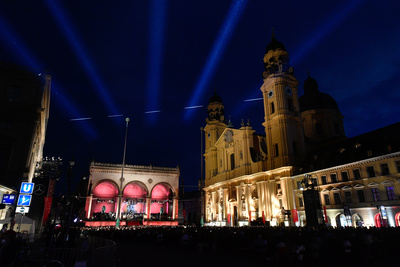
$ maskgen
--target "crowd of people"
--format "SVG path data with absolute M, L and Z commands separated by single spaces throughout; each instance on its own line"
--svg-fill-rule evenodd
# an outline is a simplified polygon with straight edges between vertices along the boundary
M 263 226 L 229 227 L 167 226 L 141 226 L 82 227 L 73 229 L 69 233 L 70 237 L 74 236 L 76 240 L 94 237 L 115 241 L 117 247 L 133 245 L 137 247 L 151 248 L 152 251 L 172 250 L 179 255 L 196 255 L 200 258 L 209 261 L 217 258 L 221 259 L 225 258 L 237 263 L 257 264 L 273 266 L 288 266 L 292 265 L 301 266 L 371 266 L 377 264 L 388 264 L 397 259 L 397 255 L 400 249 L 397 243 L 400 237 L 400 228 L 389 227 L 385 228 L 367 228 L 363 227 L 355 228 L 336 228 L 324 226 L 315 228 L 307 227 L 267 227 Z M 0 266 L 7 266 L 7 260 L 18 244 L 16 234 L 13 230 L 5 225 L 0 234 L 1 246 L 0 253 Z M 52 245 L 57 246 L 57 241 Z M 70 247 L 63 244 L 64 247 Z
M 8 227 L 8 224 L 4 224 L 0 232 L 0 266 L 8 266 L 11 261 L 13 260 L 13 256 L 16 252 L 18 248 L 19 244 L 17 238 L 17 233 L 13 230 L 13 226 Z
M 400 236 L 400 228 L 335 228 L 323 226 L 317 228 L 303 227 L 199 227 L 192 226 L 162 227 L 137 226 L 117 227 L 81 228 L 81 234 L 95 236 L 114 240 L 117 244 L 130 242 L 140 245 L 145 245 L 172 248 L 194 252 L 205 257 L 233 257 L 246 263 L 264 264 L 268 263 L 274 266 L 288 266 L 294 264 L 298 266 L 359 266 L 372 266 L 372 262 L 377 264 L 390 263 L 395 259 L 400 248 L 397 244 Z

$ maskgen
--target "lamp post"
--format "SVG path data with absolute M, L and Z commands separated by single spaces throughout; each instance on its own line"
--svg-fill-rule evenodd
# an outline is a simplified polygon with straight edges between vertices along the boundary
M 73 207 L 73 202 L 71 198 L 71 187 L 72 169 L 75 163 L 74 160 L 70 160 L 67 172 L 67 196 L 66 203 L 67 207 L 69 204 L 68 220 L 66 224 L 67 229 L 66 230 L 66 234 L 64 242 L 64 249 L 65 249 L 67 245 L 67 241 L 70 240 L 69 235 L 70 222 L 72 217 Z
M 118 199 L 118 203 L 117 218 L 116 225 L 118 228 L 120 224 L 121 214 L 122 196 L 123 192 L 122 192 L 124 177 L 123 178 L 124 172 L 125 163 L 126 151 L 127 141 L 128 127 L 130 119 L 128 117 L 124 120 L 126 121 L 125 138 L 124 144 L 123 157 L 121 173 L 120 184 L 120 190 Z
M 70 196 L 71 192 L 70 193 L 71 187 L 70 189 L 71 185 L 72 169 L 75 163 L 73 159 L 69 162 L 69 164 L 67 174 L 67 202 L 71 201 L 70 200 Z
M 203 189 L 205 185 L 204 176 L 204 170 L 203 151 L 203 140 L 204 128 L 202 127 L 200 127 L 200 151 L 201 173 L 199 184 L 199 189 L 201 193 L 201 208 L 200 206 L 201 211 L 200 224 L 202 226 L 204 225 L 204 221 L 205 205 L 205 193 Z

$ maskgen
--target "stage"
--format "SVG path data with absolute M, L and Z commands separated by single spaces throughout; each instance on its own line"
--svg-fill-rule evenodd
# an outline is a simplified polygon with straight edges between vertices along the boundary
M 179 221 L 175 220 L 177 221 L 120 221 L 120 226 L 132 226 L 136 225 L 155 226 L 177 226 Z M 116 226 L 116 221 L 85 221 L 85 226 L 88 227 L 113 226 Z

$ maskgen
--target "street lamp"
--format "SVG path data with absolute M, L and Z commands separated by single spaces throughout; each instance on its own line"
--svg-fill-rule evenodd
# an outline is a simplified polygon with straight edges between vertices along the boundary
M 68 182 L 67 187 L 68 185 L 67 190 L 67 200 L 69 203 L 70 193 L 71 181 L 72 173 L 72 169 L 75 163 L 73 159 L 69 162 L 69 163 L 67 175 L 67 184 Z
M 123 156 L 122 167 L 121 171 L 120 186 L 120 194 L 118 198 L 118 203 L 117 218 L 116 225 L 118 228 L 120 224 L 121 214 L 122 196 L 123 181 L 125 180 L 123 176 L 124 174 L 125 161 L 126 153 L 127 139 L 128 131 L 128 127 L 130 119 L 128 117 L 125 119 L 126 123 L 125 138 Z

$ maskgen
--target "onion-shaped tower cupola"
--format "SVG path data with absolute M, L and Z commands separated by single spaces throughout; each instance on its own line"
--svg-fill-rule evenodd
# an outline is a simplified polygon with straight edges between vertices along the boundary
M 283 43 L 279 41 L 275 38 L 274 34 L 272 34 L 271 42 L 267 45 L 265 54 L 263 59 L 265 70 L 263 73 L 263 78 L 267 78 L 270 74 L 286 72 L 293 75 L 293 67 L 290 66 L 289 61 L 289 56 L 287 52 Z

